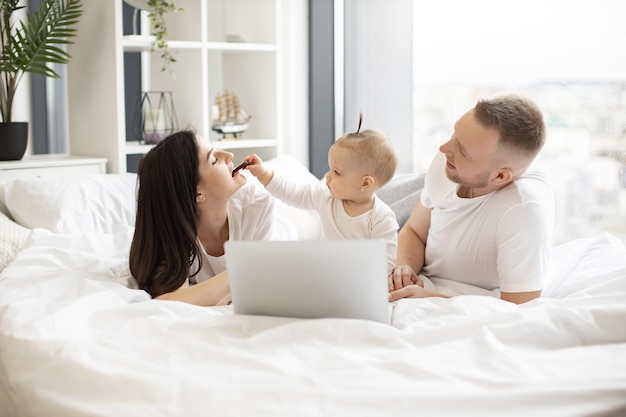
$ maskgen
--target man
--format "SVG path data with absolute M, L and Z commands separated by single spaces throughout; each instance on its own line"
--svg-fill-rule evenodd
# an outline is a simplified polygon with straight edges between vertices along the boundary
M 389 276 L 390 301 L 408 297 L 448 297 L 435 291 L 430 279 L 441 279 L 455 281 L 498 292 L 501 299 L 519 304 L 540 297 L 548 263 L 554 219 L 554 197 L 545 175 L 530 166 L 545 142 L 545 127 L 541 111 L 530 100 L 510 95 L 479 102 L 456 122 L 453 133 L 449 141 L 442 145 L 428 172 L 420 199 L 399 235 L 396 267 Z

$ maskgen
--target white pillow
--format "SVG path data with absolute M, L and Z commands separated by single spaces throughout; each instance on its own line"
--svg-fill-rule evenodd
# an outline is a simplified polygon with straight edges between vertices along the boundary
M 128 227 L 134 226 L 136 207 L 136 173 L 95 175 L 81 178 L 37 178 L 22 180 L 16 180 L 0 185 L 0 211 L 4 211 L 18 223 L 30 229 L 41 227 L 55 233 L 69 234 L 80 233 L 108 233 L 124 231 Z M 276 210 L 279 226 L 289 229 L 289 233 L 283 233 L 285 239 L 295 237 L 301 240 L 312 240 L 321 238 L 321 227 L 317 213 L 309 210 L 301 210 L 276 201 Z M 280 171 L 303 183 L 320 182 L 304 165 L 291 156 L 283 155 L 265 162 L 267 166 Z M 248 171 L 242 171 L 251 182 L 263 187 Z
M 128 173 L 126 174 L 104 174 L 81 177 L 53 178 L 36 178 L 15 180 L 0 185 L 0 207 L 3 203 L 12 218 L 21 225 L 29 229 L 43 228 L 55 233 L 67 234 L 82 233 L 111 233 L 124 231 L 134 226 L 136 203 L 136 174 Z
M 26 240 L 30 233 L 30 230 L 16 223 L 10 219 L 4 214 L 0 212 L 0 273 L 8 265 L 22 248 Z

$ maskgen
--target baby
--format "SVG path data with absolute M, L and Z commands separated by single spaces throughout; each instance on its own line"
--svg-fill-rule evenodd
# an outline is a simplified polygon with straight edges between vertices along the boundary
M 312 209 L 318 212 L 322 225 L 322 239 L 380 239 L 386 241 L 388 272 L 393 269 L 396 257 L 398 225 L 395 214 L 375 193 L 380 188 L 391 180 L 397 167 L 398 157 L 394 148 L 384 133 L 371 129 L 360 131 L 362 118 L 356 133 L 349 133 L 336 140 L 329 150 L 328 156 L 329 170 L 325 177 L 325 184 L 298 184 L 292 181 L 286 176 L 265 167 L 261 159 L 255 153 L 245 158 L 249 164 L 246 168 L 261 182 L 272 195 L 292 206 L 303 209 Z

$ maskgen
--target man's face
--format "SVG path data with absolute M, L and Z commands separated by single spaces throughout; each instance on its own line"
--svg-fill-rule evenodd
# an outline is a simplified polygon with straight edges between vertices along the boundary
M 455 124 L 453 133 L 449 141 L 440 146 L 440 150 L 446 157 L 447 161 L 445 170 L 448 178 L 455 183 L 472 188 L 488 188 L 492 170 L 499 168 L 496 164 L 498 160 L 497 156 L 499 135 L 498 130 L 486 128 L 478 123 L 474 116 L 473 109 L 463 115 Z

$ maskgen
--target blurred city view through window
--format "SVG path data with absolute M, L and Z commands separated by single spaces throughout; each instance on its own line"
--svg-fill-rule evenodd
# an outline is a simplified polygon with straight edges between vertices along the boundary
M 467 2 L 460 0 L 443 0 L 439 2 L 413 2 L 413 153 L 402 158 L 411 158 L 413 172 L 425 171 L 441 143 L 449 138 L 455 121 L 479 99 L 509 93 L 524 95 L 534 100 L 544 112 L 547 128 L 547 142 L 536 163 L 548 172 L 555 191 L 557 220 L 554 239 L 555 244 L 608 231 L 626 243 L 626 24 L 626 3 L 618 0 L 577 1 L 547 0 L 516 3 L 482 0 Z

